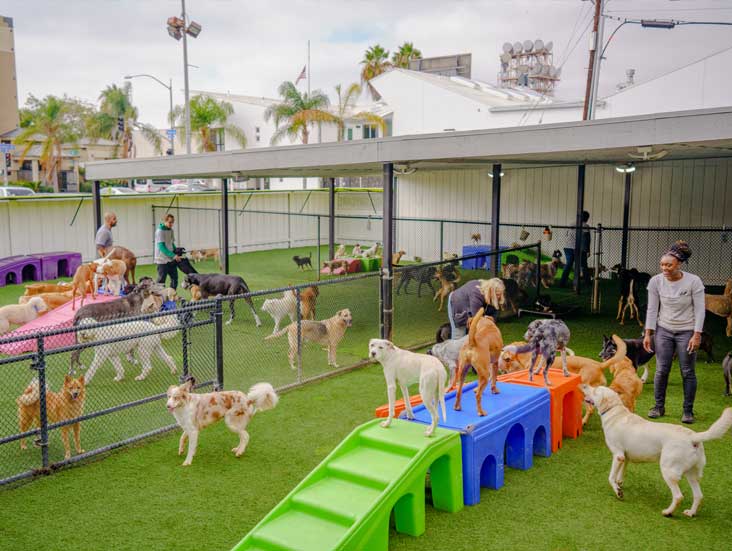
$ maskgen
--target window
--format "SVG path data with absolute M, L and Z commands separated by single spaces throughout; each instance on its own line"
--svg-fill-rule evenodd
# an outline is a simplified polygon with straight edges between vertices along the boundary
M 212 129 L 212 132 L 216 151 L 225 151 L 225 131 L 222 127 L 217 129 Z
M 352 128 L 348 128 L 347 131 L 347 140 L 349 141 L 353 140 L 353 130 Z
M 363 128 L 363 138 L 366 139 L 376 138 L 377 136 L 377 127 L 374 125 L 364 125 Z
M 260 141 L 260 136 L 257 134 L 255 138 L 255 141 L 258 142 Z

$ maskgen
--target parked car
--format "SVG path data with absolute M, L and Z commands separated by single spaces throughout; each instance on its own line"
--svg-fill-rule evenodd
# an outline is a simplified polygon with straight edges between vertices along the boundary
M 193 192 L 197 192 L 214 191 L 212 187 L 199 183 L 191 182 L 193 183 L 175 183 L 170 186 L 164 191 L 170 193 Z
M 0 197 L 28 196 L 36 195 L 32 189 L 24 187 L 18 186 L 0 186 Z
M 101 189 L 100 192 L 101 195 L 121 195 L 138 194 L 139 192 L 134 189 L 125 187 L 113 186 L 109 186 Z
M 144 180 L 136 180 L 134 189 L 139 192 L 161 192 L 166 190 L 172 183 L 170 179 L 148 179 Z

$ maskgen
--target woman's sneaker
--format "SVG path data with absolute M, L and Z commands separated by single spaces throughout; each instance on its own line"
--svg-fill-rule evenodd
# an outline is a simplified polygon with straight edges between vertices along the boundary
M 655 406 L 648 412 L 648 417 L 653 419 L 661 417 L 665 415 L 665 411 L 663 407 Z
M 690 413 L 684 412 L 681 419 L 681 422 L 687 424 L 693 424 L 695 420 L 693 414 L 694 413 Z

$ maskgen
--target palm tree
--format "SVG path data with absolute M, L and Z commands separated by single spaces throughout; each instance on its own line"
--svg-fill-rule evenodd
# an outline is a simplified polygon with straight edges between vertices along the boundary
M 232 104 L 223 100 L 219 101 L 207 95 L 199 94 L 190 99 L 191 134 L 198 134 L 199 140 L 199 151 L 204 152 L 212 152 L 217 150 L 215 136 L 216 132 L 223 130 L 225 134 L 228 134 L 244 149 L 247 142 L 244 130 L 240 127 L 228 121 L 235 112 Z M 185 111 L 184 106 L 175 106 L 174 111 L 174 116 L 182 127 L 182 139 L 185 140 L 185 132 L 184 128 Z
M 323 123 L 338 124 L 338 118 L 334 115 L 325 110 L 330 104 L 328 96 L 319 90 L 301 94 L 293 83 L 285 80 L 278 88 L 278 93 L 283 102 L 271 105 L 264 111 L 264 117 L 266 121 L 273 119 L 277 128 L 271 139 L 271 144 L 276 145 L 286 136 L 293 138 L 301 138 L 303 144 L 307 144 L 309 140 L 309 125 L 313 123 Z
M 113 84 L 106 87 L 100 94 L 100 110 L 88 117 L 86 121 L 86 134 L 91 140 L 104 139 L 116 141 L 121 152 L 120 158 L 127 158 L 134 157 L 133 146 L 133 130 L 137 129 L 154 147 L 157 153 L 161 153 L 161 137 L 157 129 L 152 126 L 138 122 L 138 111 L 132 102 L 132 87 L 130 82 L 126 82 L 122 87 Z M 122 120 L 122 129 L 118 128 Z
M 390 69 L 392 66 L 388 60 L 389 56 L 389 51 L 384 49 L 381 45 L 377 44 L 368 48 L 364 54 L 364 59 L 360 62 L 363 66 L 361 70 L 361 84 L 366 83 L 373 97 L 377 100 L 380 96 L 370 84 L 370 80 Z
M 23 128 L 20 134 L 15 138 L 14 143 L 23 146 L 22 152 L 19 160 L 21 164 L 30 150 L 35 145 L 41 145 L 40 162 L 44 170 L 42 178 L 44 183 L 52 185 L 55 192 L 59 192 L 58 175 L 62 158 L 62 144 L 70 144 L 75 147 L 79 137 L 72 120 L 68 103 L 60 98 L 50 95 L 41 100 L 34 98 L 29 99 L 30 109 L 24 113 Z
M 423 58 L 420 50 L 415 48 L 412 42 L 405 42 L 399 47 L 398 51 L 394 52 L 392 56 L 392 63 L 394 67 L 409 69 L 410 61 Z
M 345 122 L 347 118 L 361 120 L 379 126 L 384 136 L 386 129 L 386 124 L 383 118 L 373 113 L 363 111 L 356 113 L 350 113 L 355 107 L 355 103 L 362 92 L 362 87 L 357 83 L 351 83 L 344 93 L 340 84 L 335 86 L 338 102 L 336 115 L 338 128 L 338 142 L 343 141 L 345 132 Z

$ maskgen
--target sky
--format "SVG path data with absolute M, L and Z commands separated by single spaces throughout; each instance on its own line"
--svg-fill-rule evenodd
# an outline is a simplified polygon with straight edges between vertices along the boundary
M 311 44 L 311 86 L 334 96 L 333 86 L 359 80 L 359 63 L 367 47 L 377 43 L 392 51 L 404 41 L 411 41 L 426 57 L 471 52 L 474 78 L 495 83 L 502 43 L 538 39 L 554 42 L 555 65 L 562 65 L 562 77 L 556 96 L 569 100 L 583 98 L 587 68 L 592 1 L 576 0 L 186 0 L 189 17 L 204 27 L 198 38 L 189 40 L 189 63 L 198 66 L 189 70 L 190 89 L 276 98 L 277 86 L 284 80 L 295 80 L 306 62 L 308 39 Z M 95 102 L 104 86 L 123 83 L 126 74 L 149 73 L 165 81 L 172 77 L 175 104 L 183 104 L 183 45 L 169 37 L 165 28 L 166 18 L 181 13 L 181 0 L 0 0 L 0 14 L 14 18 L 19 101 L 23 104 L 30 93 L 37 96 L 65 94 Z M 636 68 L 636 82 L 644 81 L 732 46 L 732 26 L 683 26 L 670 30 L 642 28 L 638 25 L 625 25 L 619 30 L 607 48 L 600 79 L 601 96 L 613 92 L 628 68 Z M 644 18 L 732 22 L 732 1 L 722 0 L 608 0 L 606 15 L 617 18 Z M 150 79 L 135 79 L 132 93 L 142 121 L 164 128 L 169 92 Z M 607 18 L 605 40 L 620 22 Z

